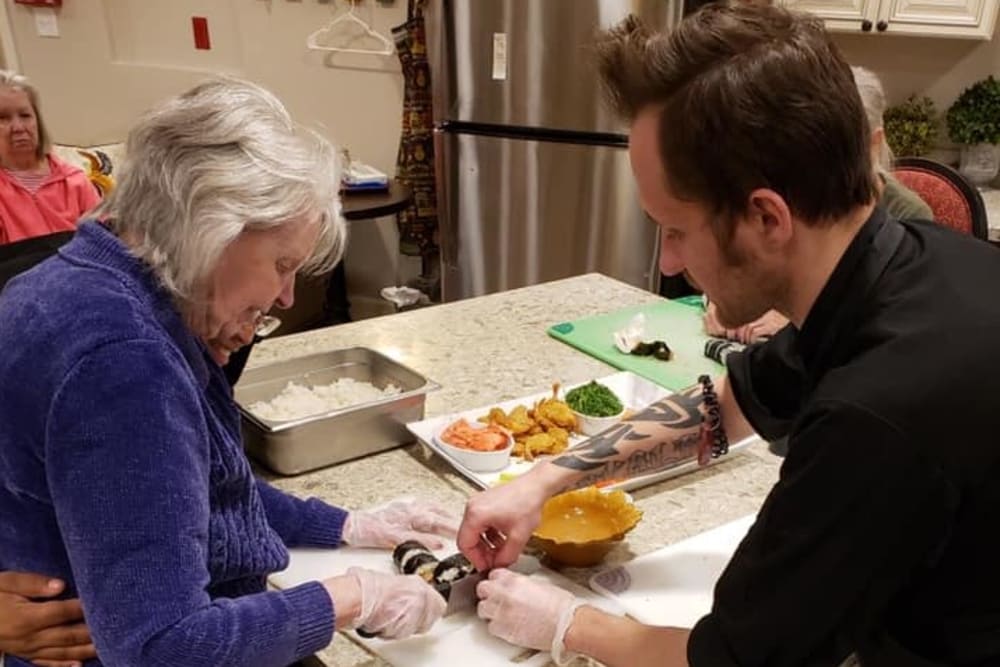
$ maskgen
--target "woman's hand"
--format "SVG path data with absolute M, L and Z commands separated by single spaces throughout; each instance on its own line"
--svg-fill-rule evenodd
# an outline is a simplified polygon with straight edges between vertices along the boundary
M 706 333 L 711 336 L 729 339 L 745 344 L 749 344 L 763 340 L 774 335 L 788 324 L 789 320 L 774 310 L 769 311 L 753 322 L 731 329 L 724 327 L 720 322 L 717 315 L 717 310 L 714 303 L 708 303 L 703 320 Z
M 390 575 L 352 566 L 345 575 L 323 582 L 332 597 L 337 617 L 337 628 L 350 627 L 359 628 L 385 639 L 398 639 L 427 632 L 444 613 L 446 606 L 444 597 L 417 575 Z
M 745 344 L 749 344 L 767 339 L 775 335 L 782 329 L 789 324 L 789 320 L 775 310 L 770 310 L 756 320 L 738 329 L 737 332 L 738 339 Z
M 345 522 L 343 533 L 343 541 L 351 546 L 363 547 L 394 548 L 397 544 L 410 540 L 415 540 L 432 549 L 443 548 L 445 544 L 441 537 L 454 538 L 457 533 L 460 521 L 457 515 L 434 503 L 407 498 L 399 498 L 385 505 L 368 510 L 350 512 Z
M 490 633 L 513 644 L 541 650 L 551 650 L 555 661 L 560 664 L 570 656 L 565 656 L 564 639 L 577 608 L 584 603 L 567 591 L 546 583 L 503 569 L 492 570 L 488 579 L 479 583 L 476 590 L 480 600 L 477 610 L 479 616 L 488 622 L 488 629 Z
M 709 302 L 706 307 L 703 317 L 703 323 L 706 334 L 713 337 L 732 339 L 735 340 L 735 338 L 731 338 L 730 333 L 736 331 L 728 329 L 722 325 L 718 318 L 717 309 L 714 303 Z
M 96 657 L 96 651 L 83 620 L 82 608 L 78 599 L 35 602 L 31 599 L 55 597 L 66 588 L 62 581 L 41 575 L 16 572 L 0 572 L 0 653 L 5 653 L 29 660 L 42 667 L 65 667 L 79 665 L 81 661 Z

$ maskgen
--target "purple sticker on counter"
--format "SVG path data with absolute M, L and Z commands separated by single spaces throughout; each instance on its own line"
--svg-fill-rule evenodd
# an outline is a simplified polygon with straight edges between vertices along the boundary
M 627 570 L 623 567 L 617 567 L 600 573 L 594 577 L 593 581 L 598 585 L 611 594 L 620 594 L 628 590 L 631 585 L 631 577 Z

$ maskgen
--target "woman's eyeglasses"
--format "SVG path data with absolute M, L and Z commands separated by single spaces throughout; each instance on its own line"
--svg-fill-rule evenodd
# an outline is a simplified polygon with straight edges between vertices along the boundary
M 278 318 L 273 316 L 263 314 L 260 310 L 254 320 L 254 335 L 258 338 L 265 338 L 271 334 L 280 327 L 282 321 Z

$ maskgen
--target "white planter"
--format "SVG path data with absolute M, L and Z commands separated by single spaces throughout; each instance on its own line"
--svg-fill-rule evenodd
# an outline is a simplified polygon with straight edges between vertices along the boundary
M 993 144 L 981 143 L 973 145 L 965 145 L 961 146 L 960 166 L 959 171 L 975 185 L 986 185 L 995 178 L 1000 170 L 1000 147 Z

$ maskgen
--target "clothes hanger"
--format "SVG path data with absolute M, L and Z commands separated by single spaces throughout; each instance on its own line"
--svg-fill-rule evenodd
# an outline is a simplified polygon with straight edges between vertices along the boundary
M 349 7 L 347 12 L 342 13 L 331 21 L 324 27 L 314 32 L 307 37 L 306 43 L 307 49 L 320 51 L 375 55 L 391 55 L 394 51 L 394 44 L 390 39 L 373 29 L 371 25 L 359 17 L 355 12 L 355 0 L 348 0 Z M 371 49 L 340 47 L 322 44 L 323 37 L 327 36 L 334 26 L 343 23 L 348 23 L 360 26 L 365 36 L 373 38 L 382 44 L 382 49 Z

